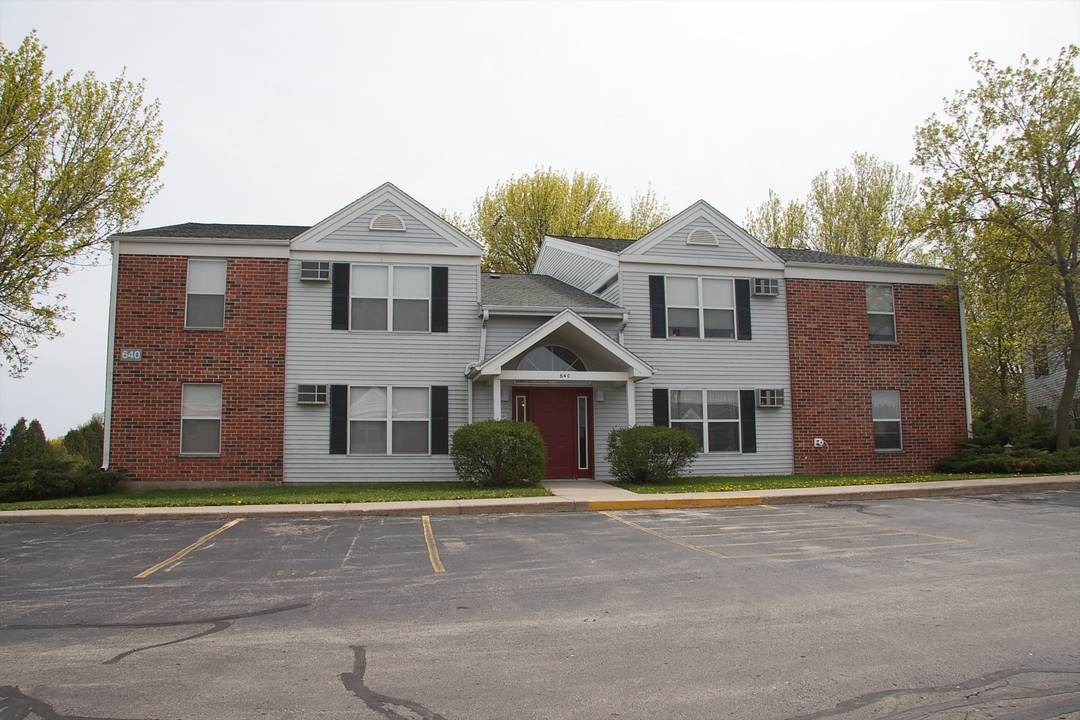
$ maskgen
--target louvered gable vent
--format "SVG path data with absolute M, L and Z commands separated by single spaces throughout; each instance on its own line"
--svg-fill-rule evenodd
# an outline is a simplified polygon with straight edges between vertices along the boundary
M 370 229 L 376 231 L 406 232 L 406 227 L 402 218 L 394 213 L 385 212 L 377 215 L 373 218 L 370 224 Z
M 696 245 L 718 245 L 718 240 L 716 235 L 708 229 L 699 228 L 691 231 L 687 239 L 687 244 Z

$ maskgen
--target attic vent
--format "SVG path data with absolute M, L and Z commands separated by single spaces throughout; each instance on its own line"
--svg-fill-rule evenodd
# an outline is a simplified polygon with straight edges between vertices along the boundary
M 687 240 L 687 244 L 700 245 L 718 245 L 718 240 L 716 235 L 710 230 L 699 228 L 690 232 Z
M 784 406 L 785 396 L 785 391 L 782 389 L 757 389 L 758 406 L 762 408 L 778 408 Z
M 778 291 L 779 283 L 777 278 L 754 278 L 753 283 L 753 294 L 757 296 L 774 296 L 778 295 Z
M 372 220 L 370 224 L 370 230 L 385 231 L 406 232 L 406 227 L 404 222 L 401 217 L 393 213 L 386 212 L 376 215 Z

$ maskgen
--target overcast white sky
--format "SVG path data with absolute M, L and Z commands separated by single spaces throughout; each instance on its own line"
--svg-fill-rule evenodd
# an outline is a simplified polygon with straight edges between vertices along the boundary
M 161 178 L 165 187 L 146 209 L 139 228 L 189 221 L 312 225 L 387 180 L 436 211 L 468 212 L 473 199 L 496 182 L 543 167 L 598 174 L 624 203 L 650 185 L 677 211 L 703 198 L 738 222 L 774 188 L 785 200 L 804 196 L 815 173 L 847 164 L 853 152 L 868 152 L 906 166 L 912 154 L 914 129 L 955 92 L 976 82 L 967 59 L 973 52 L 1007 65 L 1029 57 L 1053 58 L 1064 44 L 1080 43 L 1080 0 L 1008 2 L 478 2 L 320 2 L 0 0 L 0 42 L 12 49 L 35 27 L 46 46 L 50 69 L 115 78 L 126 66 L 129 79 L 146 78 L 148 97 L 160 99 L 168 158 Z M 9 427 L 21 416 L 40 419 L 48 436 L 56 438 L 103 409 L 109 284 L 107 265 L 74 273 L 58 288 L 78 315 L 60 339 L 42 343 L 31 371 L 16 381 L 0 370 L 0 421 Z

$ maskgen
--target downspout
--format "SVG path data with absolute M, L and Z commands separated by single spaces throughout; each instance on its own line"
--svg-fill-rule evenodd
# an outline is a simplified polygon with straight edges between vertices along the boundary
M 474 412 L 473 408 L 474 404 L 474 383 L 475 379 L 472 374 L 472 370 L 480 366 L 484 361 L 486 354 L 486 332 L 490 311 L 484 308 L 482 315 L 478 361 L 466 368 L 466 373 L 469 385 L 468 390 L 468 423 L 473 423 Z
M 110 301 L 107 348 L 107 359 L 105 384 L 104 429 L 102 470 L 108 470 L 110 465 L 111 414 L 112 408 L 113 381 L 115 346 L 116 311 L 118 288 L 119 240 L 113 240 L 111 244 L 112 263 Z
M 618 343 L 625 347 L 624 342 L 624 332 L 626 327 L 628 323 L 629 315 L 629 311 L 624 311 L 622 318 L 622 321 L 618 329 Z
M 962 290 L 958 283 L 957 288 L 960 318 L 961 344 L 966 415 L 967 435 L 969 439 L 973 436 L 973 419 L 969 373 L 969 366 L 966 321 L 966 310 Z

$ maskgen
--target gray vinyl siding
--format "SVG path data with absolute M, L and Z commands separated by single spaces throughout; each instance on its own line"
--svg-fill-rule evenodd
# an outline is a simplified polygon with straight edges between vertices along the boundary
M 692 469 L 694 475 L 784 474 L 793 472 L 788 349 L 785 288 L 782 282 L 778 297 L 751 297 L 752 340 L 747 341 L 719 338 L 651 338 L 650 331 L 648 272 L 622 271 L 623 303 L 631 315 L 625 334 L 625 345 L 658 371 L 653 377 L 637 384 L 636 411 L 638 424 L 652 424 L 652 388 L 681 389 L 743 390 L 766 388 L 785 388 L 788 402 L 780 409 L 756 409 L 757 453 L 703 453 L 698 455 Z M 701 268 L 699 276 L 746 277 L 738 274 L 726 275 L 721 271 L 707 272 Z M 682 268 L 673 269 L 672 274 L 693 274 Z
M 650 255 L 685 258 L 704 259 L 711 261 L 738 260 L 761 261 L 758 257 L 741 245 L 725 231 L 705 218 L 698 218 L 662 241 L 645 254 Z M 699 228 L 710 230 L 717 236 L 718 245 L 686 244 L 690 233 Z
M 515 316 L 491 317 L 488 324 L 487 335 L 486 360 L 492 358 L 523 337 L 551 319 L 550 317 Z M 611 338 L 617 341 L 618 337 L 618 330 L 621 320 L 601 318 L 603 319 L 590 319 L 591 323 Z
M 330 329 L 331 283 L 299 281 L 299 260 L 290 261 L 285 401 L 284 477 L 287 482 L 372 481 L 392 480 L 411 481 L 457 479 L 449 456 L 368 456 L 330 455 L 329 450 L 329 406 L 301 406 L 296 404 L 296 385 L 303 384 L 395 386 L 448 386 L 450 432 L 467 421 L 468 384 L 464 374 L 468 364 L 476 361 L 479 350 L 479 323 L 476 310 L 478 274 L 475 265 L 449 265 L 449 332 L 443 333 L 359 332 Z
M 616 272 L 618 266 L 616 256 L 612 255 L 611 260 L 604 260 L 588 255 L 580 254 L 546 245 L 538 258 L 534 273 L 548 275 L 587 292 L 592 292 Z M 604 295 L 604 299 L 615 302 L 608 297 Z
M 452 243 L 434 231 L 426 224 L 417 219 L 391 201 L 387 200 L 366 213 L 326 236 L 326 241 L 344 241 L 376 243 L 442 245 L 453 247 Z M 406 232 L 392 231 L 370 231 L 370 223 L 374 217 L 385 212 L 396 214 L 405 222 Z

